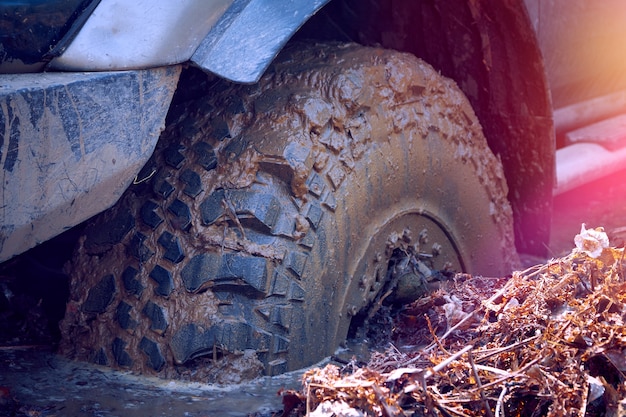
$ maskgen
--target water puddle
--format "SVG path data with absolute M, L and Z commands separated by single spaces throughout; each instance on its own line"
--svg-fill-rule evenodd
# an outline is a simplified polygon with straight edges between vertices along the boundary
M 152 377 L 142 377 L 94 365 L 71 361 L 59 356 L 48 350 L 34 349 L 8 349 L 0 350 L 0 416 L 18 415 L 37 416 L 115 416 L 141 417 L 154 416 L 228 416 L 269 415 L 282 409 L 281 397 L 277 393 L 282 388 L 300 389 L 302 370 L 274 377 L 263 377 L 244 384 L 220 386 L 191 382 L 165 380 Z

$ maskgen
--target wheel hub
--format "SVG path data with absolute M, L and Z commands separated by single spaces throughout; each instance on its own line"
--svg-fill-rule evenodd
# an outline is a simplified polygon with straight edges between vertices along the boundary
M 430 291 L 432 281 L 436 281 L 443 275 L 464 270 L 462 259 L 452 235 L 435 216 L 425 212 L 409 211 L 398 215 L 386 221 L 372 233 L 368 246 L 359 260 L 354 271 L 353 280 L 357 285 L 353 285 L 346 297 L 347 301 L 346 306 L 348 314 L 353 316 L 372 303 L 383 289 L 391 293 L 382 295 L 398 303 L 411 302 Z
M 432 259 L 432 255 L 426 254 L 426 259 L 422 258 L 423 254 L 408 252 L 403 251 L 405 250 L 396 249 L 389 263 L 387 285 L 388 291 L 394 291 L 389 295 L 388 299 L 394 303 L 404 304 L 415 300 L 428 293 L 433 286 L 434 282 L 438 281 L 441 276 L 441 272 L 431 270 L 427 264 L 430 259 Z

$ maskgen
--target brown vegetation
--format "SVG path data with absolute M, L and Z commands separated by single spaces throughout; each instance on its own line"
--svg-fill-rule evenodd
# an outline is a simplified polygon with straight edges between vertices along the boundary
M 493 279 L 459 274 L 448 285 L 408 306 L 395 318 L 394 343 L 384 353 L 375 353 L 366 367 L 328 365 L 322 369 L 314 369 L 303 375 L 303 390 L 284 392 L 285 415 L 334 416 L 514 416 L 625 416 L 626 370 L 626 281 L 624 275 L 624 249 L 611 248 L 602 229 L 585 230 L 584 225 L 581 234 L 576 237 L 576 248 L 568 255 L 514 274 L 510 279 Z

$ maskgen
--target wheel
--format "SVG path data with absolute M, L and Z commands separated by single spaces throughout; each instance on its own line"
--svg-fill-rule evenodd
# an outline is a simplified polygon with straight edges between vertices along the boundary
M 309 365 L 332 353 L 345 338 L 352 318 L 369 305 L 391 279 L 396 287 L 436 275 L 434 271 L 458 271 L 495 276 L 508 275 L 517 263 L 506 184 L 501 164 L 488 148 L 475 114 L 455 84 L 412 55 L 351 44 L 310 46 L 285 52 L 256 86 L 239 86 L 221 82 L 189 112 L 176 118 L 164 132 L 153 157 L 117 205 L 90 223 L 70 264 L 71 295 L 63 325 L 62 351 L 76 358 L 168 377 L 206 378 L 221 356 L 254 351 L 266 374 L 272 375 Z

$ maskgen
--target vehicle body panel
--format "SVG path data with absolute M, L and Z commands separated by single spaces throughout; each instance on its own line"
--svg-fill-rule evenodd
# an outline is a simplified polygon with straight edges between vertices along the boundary
M 544 56 L 546 71 L 555 108 L 560 108 L 626 89 L 626 2 L 619 0 L 590 1 L 582 0 L 526 0 L 532 24 L 536 31 L 538 42 Z
M 233 0 L 183 0 L 175 2 L 167 0 L 139 0 L 130 2 L 121 0 L 101 0 L 98 6 L 75 38 L 61 56 L 54 59 L 50 64 L 50 69 L 68 71 L 95 71 L 146 68 L 174 64 L 188 60 L 202 40 L 230 5 Z
M 626 13 L 626 2 L 619 0 L 609 0 L 598 2 L 579 0 L 564 1 L 554 0 L 525 0 L 544 60 L 553 104 L 557 151 L 557 182 L 554 195 L 561 194 L 598 179 L 621 171 L 626 164 L 626 129 L 622 115 L 626 114 Z M 578 143 L 573 143 L 571 137 L 578 137 Z M 615 176 L 616 181 L 622 180 Z
M 3 185 L 0 197 L 0 261 L 8 259 L 50 238 L 113 205 L 151 155 L 163 127 L 166 114 L 180 74 L 180 67 L 162 67 L 157 69 L 119 72 L 30 74 L 3 76 L 0 88 L 0 131 L 4 132 L 0 139 L 0 180 Z
M 253 1 L 237 1 L 220 22 L 203 41 L 192 57 L 192 61 L 204 69 L 236 82 L 247 83 L 257 82 L 284 45 L 305 21 L 330 0 L 293 0 L 277 2 L 270 0 L 255 0 Z

